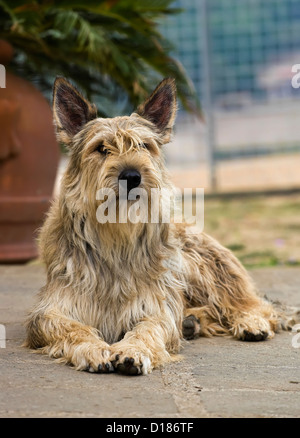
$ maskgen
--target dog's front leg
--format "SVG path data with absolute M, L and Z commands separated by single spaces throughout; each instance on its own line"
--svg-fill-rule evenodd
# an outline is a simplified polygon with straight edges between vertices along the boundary
M 110 372 L 115 371 L 109 359 L 111 355 L 110 346 L 100 338 L 96 329 L 66 316 L 59 312 L 54 310 L 45 312 L 33 312 L 27 323 L 27 340 L 25 345 L 31 348 L 39 349 L 42 352 L 61 361 L 72 365 L 78 370 L 84 370 L 92 372 Z
M 110 359 L 116 370 L 124 374 L 132 375 L 141 374 L 147 374 L 151 372 L 153 368 L 157 367 L 171 361 L 172 357 L 169 353 L 177 353 L 180 346 L 180 336 L 175 326 L 173 321 L 168 322 L 165 318 L 145 318 L 134 327 L 131 331 L 127 332 L 122 340 L 112 345 L 113 354 Z

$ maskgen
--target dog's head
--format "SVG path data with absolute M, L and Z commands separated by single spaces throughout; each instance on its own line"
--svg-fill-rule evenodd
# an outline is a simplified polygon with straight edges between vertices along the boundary
M 149 195 L 151 189 L 168 187 L 168 180 L 163 161 L 161 146 L 170 141 L 177 107 L 175 80 L 168 78 L 163 80 L 146 101 L 139 106 L 136 111 L 129 116 L 110 118 L 97 118 L 96 107 L 90 103 L 64 78 L 57 78 L 54 85 L 53 110 L 58 140 L 66 145 L 70 151 L 70 162 L 64 179 L 65 197 L 72 193 L 72 202 L 74 207 L 77 198 L 77 207 L 84 208 L 84 204 L 95 205 L 96 193 L 101 189 L 112 189 L 118 198 L 120 194 L 120 183 L 125 183 L 127 193 L 133 189 L 144 189 Z

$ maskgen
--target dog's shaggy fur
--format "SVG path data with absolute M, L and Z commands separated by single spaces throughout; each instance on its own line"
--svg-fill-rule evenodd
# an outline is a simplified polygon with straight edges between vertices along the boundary
M 53 204 L 40 234 L 40 250 L 47 269 L 47 283 L 42 289 L 27 322 L 27 345 L 82 370 L 101 372 L 119 371 L 126 374 L 148 374 L 152 369 L 170 361 L 179 350 L 183 336 L 189 339 L 199 335 L 231 335 L 244 341 L 258 341 L 273 337 L 281 325 L 282 316 L 270 302 L 258 296 L 254 286 L 247 273 L 232 253 L 206 234 L 197 232 L 187 225 L 163 223 L 98 223 L 96 216 L 96 191 L 102 187 L 112 188 L 118 195 L 118 179 L 123 169 L 136 169 L 141 175 L 140 186 L 150 193 L 151 187 L 172 189 L 163 161 L 161 146 L 170 141 L 176 110 L 175 85 L 173 79 L 165 79 L 147 100 L 131 116 L 108 119 L 97 118 L 95 107 L 85 100 L 77 90 L 63 78 L 57 78 L 54 89 L 54 116 L 59 140 L 67 145 L 70 151 L 70 160 L 62 181 L 60 194 Z M 161 197 L 161 210 L 165 205 Z

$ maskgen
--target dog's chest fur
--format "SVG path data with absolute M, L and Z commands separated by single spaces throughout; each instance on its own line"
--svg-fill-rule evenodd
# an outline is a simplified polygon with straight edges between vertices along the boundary
M 115 262 L 113 267 L 101 258 L 96 260 L 89 253 L 89 264 L 84 264 L 84 269 L 88 271 L 90 267 L 92 272 L 87 272 L 83 274 L 90 279 L 94 276 L 93 284 L 87 292 L 81 292 L 80 285 L 74 293 L 72 297 L 74 316 L 85 323 L 98 329 L 106 342 L 110 343 L 118 341 L 128 331 L 144 318 L 154 316 L 159 312 L 178 314 L 182 312 L 181 303 L 182 291 L 184 287 L 180 274 L 181 267 L 180 253 L 171 253 L 168 259 L 157 260 L 152 256 L 148 259 L 144 256 L 142 260 L 140 254 L 134 252 L 126 259 L 122 259 L 116 249 L 113 254 Z

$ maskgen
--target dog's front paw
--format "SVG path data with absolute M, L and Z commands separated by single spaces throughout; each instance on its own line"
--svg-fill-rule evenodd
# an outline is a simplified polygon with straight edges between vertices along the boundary
M 87 347 L 86 351 L 81 351 L 80 347 L 75 351 L 74 356 L 72 361 L 75 366 L 76 370 L 82 370 L 94 373 L 107 373 L 114 372 L 114 368 L 110 360 L 111 350 L 107 348 L 96 347 L 92 345 L 88 349 Z
M 147 356 L 139 352 L 134 351 L 131 349 L 127 350 L 123 350 L 122 352 L 113 354 L 111 358 L 111 362 L 113 366 L 116 371 L 122 374 L 129 375 L 149 374 L 153 368 L 151 361 Z

